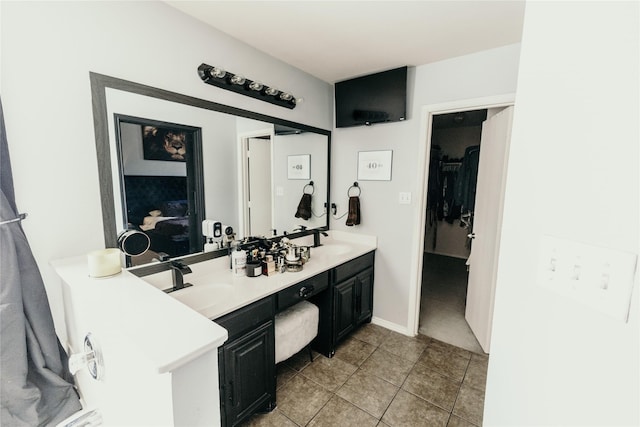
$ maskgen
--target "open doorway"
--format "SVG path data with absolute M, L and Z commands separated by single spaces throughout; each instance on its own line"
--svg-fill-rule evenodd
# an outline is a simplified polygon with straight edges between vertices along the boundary
M 485 110 L 463 110 L 438 114 L 437 110 L 430 114 L 428 147 L 431 151 L 428 161 L 428 177 L 425 176 L 425 189 L 430 189 L 424 204 L 425 214 L 423 247 L 420 257 L 421 296 L 416 327 L 423 333 L 472 351 L 489 353 L 501 225 L 513 107 L 503 105 Z M 463 128 L 466 121 L 471 129 L 454 131 L 446 128 Z M 480 130 L 473 121 L 475 115 L 482 124 Z M 463 158 L 451 157 L 463 149 Z M 465 276 L 465 267 L 469 273 Z
M 483 352 L 481 347 L 465 319 L 468 272 L 466 262 L 470 255 L 471 239 L 467 237 L 472 231 L 479 155 L 481 149 L 482 123 L 487 119 L 487 109 L 433 115 L 432 125 L 429 173 L 427 188 L 427 201 L 422 280 L 419 332 L 423 334 L 474 352 Z

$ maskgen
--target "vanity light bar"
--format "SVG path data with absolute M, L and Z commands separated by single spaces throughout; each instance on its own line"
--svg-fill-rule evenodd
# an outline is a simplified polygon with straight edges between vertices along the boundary
M 219 67 L 208 65 L 203 63 L 198 68 L 198 73 L 200 77 L 205 83 L 271 103 L 280 106 L 291 109 L 295 108 L 297 102 L 295 97 L 290 93 L 281 91 L 275 88 L 267 86 L 259 82 L 250 80 L 241 75 L 228 72 Z

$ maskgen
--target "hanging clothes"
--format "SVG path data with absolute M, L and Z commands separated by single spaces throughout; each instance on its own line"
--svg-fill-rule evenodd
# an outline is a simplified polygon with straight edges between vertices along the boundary
M 0 218 L 0 254 L 0 395 L 1 401 L 0 426 L 42 426 L 55 425 L 82 408 L 73 383 L 73 379 L 67 367 L 67 356 L 56 335 L 47 296 L 39 270 L 19 221 L 10 221 L 19 217 L 17 212 L 1 102 L 0 104 Z
M 437 242 L 437 228 L 436 224 L 437 220 L 437 215 L 441 191 L 441 182 L 440 178 L 441 174 L 440 170 L 441 148 L 437 145 L 431 147 L 427 191 L 427 216 L 428 226 L 433 229 L 433 235 L 431 245 L 433 250 L 435 250 Z
M 458 179 L 460 164 L 459 162 L 441 162 L 441 199 L 438 214 L 438 220 L 444 220 L 451 224 L 460 217 L 460 205 L 456 201 L 455 197 L 456 193 L 456 183 Z
M 455 203 L 459 205 L 461 212 L 474 212 L 476 188 L 479 161 L 480 145 L 467 147 L 460 168 L 455 186 Z

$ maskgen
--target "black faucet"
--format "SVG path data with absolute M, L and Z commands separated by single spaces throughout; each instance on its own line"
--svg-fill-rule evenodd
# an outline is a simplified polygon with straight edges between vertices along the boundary
M 313 232 L 314 239 L 314 243 L 313 247 L 317 247 L 322 245 L 321 242 L 320 234 L 324 235 L 325 237 L 329 235 L 325 232 L 318 229 L 315 229 Z
M 170 260 L 169 264 L 172 270 L 173 287 L 164 291 L 168 293 L 188 287 L 193 285 L 189 283 L 184 283 L 183 275 L 188 274 L 192 272 L 191 268 L 181 260 Z

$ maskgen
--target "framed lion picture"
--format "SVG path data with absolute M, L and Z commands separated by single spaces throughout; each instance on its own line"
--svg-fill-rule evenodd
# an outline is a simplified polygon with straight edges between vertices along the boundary
M 155 160 L 168 161 L 185 162 L 188 154 L 187 151 L 191 145 L 190 141 L 191 133 L 182 129 L 152 125 L 142 125 L 143 158 L 146 160 Z

